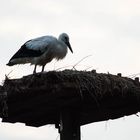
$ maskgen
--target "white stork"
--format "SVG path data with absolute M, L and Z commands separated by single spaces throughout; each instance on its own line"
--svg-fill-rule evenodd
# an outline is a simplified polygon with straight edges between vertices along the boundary
M 58 39 L 52 36 L 44 36 L 33 39 L 28 41 L 24 44 L 21 47 L 13 56 L 9 61 L 7 65 L 10 66 L 17 65 L 15 64 L 20 64 L 31 63 L 31 65 L 35 65 L 33 73 L 36 73 L 36 69 L 37 65 L 43 66 L 42 67 L 42 73 L 44 70 L 44 68 L 46 64 L 50 62 L 54 59 L 58 59 L 56 60 L 62 59 L 66 56 L 67 52 L 67 49 L 68 47 L 73 54 L 73 51 L 69 42 L 69 36 L 65 33 L 63 33 L 59 35 Z

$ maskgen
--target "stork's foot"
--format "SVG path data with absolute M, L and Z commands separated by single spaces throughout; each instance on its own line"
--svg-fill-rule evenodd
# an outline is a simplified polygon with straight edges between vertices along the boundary
M 33 74 L 36 74 L 36 71 L 33 71 Z
M 35 65 L 34 69 L 33 74 L 36 74 L 36 69 L 37 65 Z
M 44 72 L 45 65 L 42 66 L 42 71 L 40 72 Z

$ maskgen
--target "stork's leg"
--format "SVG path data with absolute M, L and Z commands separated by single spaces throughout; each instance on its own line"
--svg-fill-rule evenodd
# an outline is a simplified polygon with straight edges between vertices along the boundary
M 33 73 L 34 75 L 36 73 L 36 69 L 37 65 L 35 65 Z
M 45 65 L 43 65 L 42 68 L 42 72 L 44 72 Z

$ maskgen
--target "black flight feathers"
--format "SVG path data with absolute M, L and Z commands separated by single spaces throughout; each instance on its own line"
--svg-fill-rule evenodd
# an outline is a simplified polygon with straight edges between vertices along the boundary
M 45 52 L 41 52 L 41 50 L 36 50 L 28 49 L 26 46 L 26 42 L 25 44 L 21 46 L 21 47 L 13 56 L 10 60 L 18 58 L 22 58 L 31 57 L 37 57 L 43 54 Z

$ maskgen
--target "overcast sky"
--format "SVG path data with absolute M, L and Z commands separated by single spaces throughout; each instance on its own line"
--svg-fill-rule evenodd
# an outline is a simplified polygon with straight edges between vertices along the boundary
M 0 0 L 0 67 L 1 71 L 0 78 L 1 83 L 3 82 L 5 74 L 12 78 L 22 77 L 24 75 L 32 74 L 33 67 L 29 65 L 23 65 L 11 67 L 4 66 L 13 54 L 18 50 L 23 43 L 30 39 L 45 35 L 53 35 L 58 37 L 60 33 L 65 32 L 69 34 L 70 42 L 74 52 L 74 54 L 69 53 L 65 59 L 57 63 L 54 61 L 46 66 L 46 71 L 52 70 L 56 70 L 59 68 L 70 68 L 80 60 L 86 56 L 91 55 L 76 66 L 77 70 L 95 69 L 99 72 L 105 73 L 109 72 L 113 74 L 121 73 L 125 76 L 133 77 L 133 75 L 140 73 L 140 66 L 139 62 L 140 58 L 139 52 L 140 52 L 140 0 Z M 93 139 L 100 140 L 116 140 L 120 139 L 125 140 L 133 140 L 131 139 L 139 140 L 140 121 L 138 117 L 134 116 L 130 116 L 116 120 L 91 124 L 87 126 L 82 127 L 82 140 L 89 140 Z M 53 126 L 44 126 L 40 128 L 35 128 L 24 126 L 24 124 L 8 124 L 0 123 L 0 140 L 12 140 L 10 139 L 18 140 L 47 140 L 45 139 L 54 140 L 59 139 L 57 131 Z

